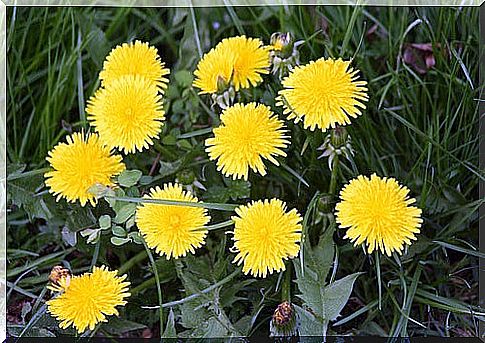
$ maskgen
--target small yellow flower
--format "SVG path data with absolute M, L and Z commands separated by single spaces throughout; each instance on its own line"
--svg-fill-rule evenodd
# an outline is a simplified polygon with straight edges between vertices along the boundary
M 194 74 L 196 78 L 193 84 L 197 88 L 201 89 L 200 94 L 209 93 L 215 93 L 221 90 L 219 85 L 224 84 L 227 86 L 232 82 L 236 91 L 242 88 L 248 88 L 252 86 L 256 86 L 262 79 L 261 74 L 266 74 L 269 72 L 270 58 L 270 48 L 263 45 L 261 40 L 253 38 L 247 38 L 244 36 L 238 36 L 224 39 L 214 48 L 203 56 L 202 60 L 200 61 Z
M 274 156 L 287 156 L 282 149 L 286 148 L 289 144 L 283 122 L 265 105 L 253 103 L 245 104 L 237 104 L 224 110 L 221 115 L 221 125 L 213 130 L 215 137 L 206 140 L 207 151 L 211 160 L 217 160 L 217 169 L 222 171 L 224 175 L 247 180 L 250 168 L 264 176 L 267 172 L 262 159 L 267 159 L 276 165 L 280 165 Z
M 296 67 L 282 82 L 284 89 L 280 90 L 277 105 L 284 107 L 284 113 L 288 115 L 288 119 L 294 119 L 296 123 L 303 119 L 304 128 L 309 128 L 313 131 L 317 127 L 324 131 L 331 127 L 333 128 L 337 125 L 345 125 L 350 123 L 350 117 L 356 117 L 362 114 L 359 108 L 365 109 L 363 102 L 368 101 L 366 81 L 358 80 L 358 71 L 350 67 L 350 61 L 337 60 L 321 58 L 306 65 Z
M 129 75 L 140 75 L 154 82 L 161 92 L 167 88 L 168 79 L 164 77 L 169 74 L 169 69 L 165 68 L 165 64 L 161 61 L 156 48 L 147 43 L 143 43 L 137 40 L 133 43 L 124 43 L 114 48 L 106 58 L 103 65 L 103 69 L 100 73 L 99 78 L 100 78 L 102 87 L 104 87 L 122 76 Z
M 137 75 L 125 75 L 112 81 L 107 87 L 98 89 L 88 102 L 86 110 L 91 124 L 99 134 L 101 141 L 109 147 L 123 150 L 125 154 L 148 149 L 153 142 L 153 138 L 157 138 L 161 130 L 165 116 L 162 106 L 162 98 L 158 93 L 156 85 L 147 78 Z
M 404 244 L 411 244 L 411 240 L 416 240 L 415 234 L 420 232 L 419 228 L 422 224 L 421 209 L 410 205 L 415 203 L 415 199 L 408 197 L 409 189 L 400 185 L 394 178 L 381 178 L 374 174 L 369 178 L 362 175 L 350 181 L 340 192 L 341 201 L 336 206 L 336 219 L 339 224 L 340 228 L 348 228 L 345 238 L 349 238 L 356 245 L 360 245 L 365 241 L 368 247 L 368 254 L 377 249 L 390 256 L 393 251 L 401 253 Z
M 232 77 L 235 56 L 231 51 L 214 48 L 207 52 L 198 63 L 196 71 L 194 72 L 195 78 L 193 85 L 201 90 L 198 94 L 215 93 L 222 89 L 218 89 L 223 85 L 227 87 L 231 81 Z
M 44 174 L 49 192 L 56 196 L 57 201 L 64 197 L 69 202 L 76 202 L 78 199 L 83 207 L 88 201 L 94 206 L 96 203 L 95 195 L 89 192 L 89 188 L 97 183 L 107 186 L 113 186 L 112 177 L 122 172 L 125 168 L 121 156 L 110 154 L 110 149 L 101 144 L 97 134 L 89 134 L 86 140 L 84 133 L 75 133 L 67 138 L 67 143 L 60 143 L 51 150 L 48 154 L 47 160 L 54 170 Z
M 201 247 L 205 242 L 205 238 L 208 232 L 204 227 L 210 220 L 209 216 L 206 209 L 198 207 L 171 205 L 165 205 L 149 203 L 143 203 L 137 208 L 136 215 L 136 222 L 139 229 L 145 239 L 148 246 L 155 249 L 162 257 L 165 253 L 167 261 L 172 257 L 177 258 L 182 256 L 186 256 L 187 252 L 195 253 L 195 249 Z M 195 203 L 199 200 L 189 192 L 183 191 L 182 187 L 178 184 L 165 184 L 162 190 L 158 187 L 150 189 L 150 195 L 145 195 L 144 198 L 153 199 L 175 200 Z
M 100 267 L 94 267 L 92 273 L 88 273 L 78 276 L 73 276 L 70 281 L 69 286 L 65 287 L 62 293 L 47 302 L 47 308 L 49 313 L 54 317 L 60 321 L 60 328 L 65 329 L 72 325 L 76 329 L 78 333 L 84 332 L 88 328 L 93 331 L 97 323 L 107 321 L 106 316 L 115 315 L 119 314 L 115 306 L 122 306 L 126 304 L 125 298 L 130 296 L 128 290 L 129 282 L 124 282 L 126 275 L 119 277 L 117 276 L 117 271 L 110 271 L 104 266 Z
M 261 74 L 269 74 L 270 56 L 270 48 L 263 45 L 263 42 L 259 39 L 251 38 L 247 38 L 244 36 L 238 36 L 224 39 L 215 47 L 223 51 L 229 51 L 236 55 L 233 68 L 233 83 L 237 92 L 240 88 L 248 88 L 252 86 L 256 86 L 262 79 Z
M 237 216 L 232 217 L 235 223 L 234 236 L 234 247 L 238 253 L 233 261 L 238 264 L 244 263 L 242 271 L 246 274 L 250 273 L 254 276 L 258 276 L 266 277 L 268 270 L 271 275 L 275 271 L 277 272 L 285 270 L 284 260 L 297 256 L 300 248 L 301 231 L 302 227 L 300 223 L 302 218 L 295 208 L 286 213 L 286 204 L 280 200 L 276 199 L 261 201 L 254 201 L 248 205 L 239 206 L 236 211 Z

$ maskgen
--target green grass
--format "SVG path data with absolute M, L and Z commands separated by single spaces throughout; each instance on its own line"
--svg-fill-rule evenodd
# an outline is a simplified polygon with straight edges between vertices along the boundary
M 189 175 L 214 188 L 205 192 L 198 190 L 203 200 L 210 202 L 244 203 L 248 199 L 278 197 L 305 213 L 315 192 L 327 193 L 331 176 L 326 160 L 317 159 L 325 133 L 304 131 L 301 125 L 288 124 L 292 131 L 292 142 L 284 168 L 270 167 L 267 177 L 250 176 L 250 186 L 230 182 L 219 175 L 203 150 L 203 141 L 215 116 L 206 98 L 200 98 L 185 85 L 178 71 L 193 71 L 199 59 L 199 51 L 206 52 L 224 37 L 241 34 L 262 38 L 267 44 L 272 31 L 291 31 L 297 39 L 308 40 L 300 49 L 302 64 L 323 56 L 350 58 L 369 84 L 370 101 L 364 114 L 348 126 L 355 152 L 353 163 L 341 159 L 336 190 L 356 175 L 373 173 L 394 177 L 407 186 L 423 210 L 424 224 L 418 239 L 400 259 L 381 256 L 378 269 L 374 255 L 368 255 L 343 239 L 344 232 L 336 229 L 334 239 L 338 252 L 336 279 L 358 271 L 366 272 L 357 279 L 351 298 L 331 331 L 338 334 L 409 336 L 451 336 L 480 335 L 477 323 L 485 318 L 478 304 L 478 210 L 483 201 L 478 198 L 478 183 L 485 177 L 478 167 L 478 100 L 483 92 L 479 81 L 478 8 L 400 8 L 323 6 L 287 7 L 164 9 L 138 8 L 8 8 L 7 133 L 8 160 L 13 188 L 22 190 L 23 198 L 11 194 L 8 211 L 8 308 L 14 315 L 23 300 L 38 300 L 20 327 L 28 323 L 43 300 L 39 300 L 51 267 L 62 260 L 68 261 L 75 273 L 86 271 L 91 265 L 105 263 L 128 274 L 134 288 L 132 299 L 122 317 L 146 325 L 158 335 L 158 311 L 141 307 L 158 305 L 156 278 L 160 279 L 164 303 L 176 301 L 224 280 L 235 268 L 228 263 L 231 253 L 224 248 L 230 241 L 223 232 L 210 232 L 207 247 L 200 250 L 197 258 L 190 257 L 176 263 L 157 259 L 158 275 L 154 275 L 143 246 L 128 244 L 121 248 L 112 245 L 106 235 L 95 245 L 87 244 L 79 234 L 76 246 L 72 249 L 61 236 L 61 229 L 65 224 L 72 232 L 96 225 L 96 218 L 109 209 L 103 207 L 90 210 L 53 203 L 42 184 L 42 174 L 18 174 L 46 167 L 46 153 L 69 132 L 87 128 L 84 111 L 85 102 L 99 85 L 97 77 L 106 54 L 117 44 L 137 38 L 154 44 L 172 71 L 165 109 L 169 118 L 161 139 L 150 151 L 125 159 L 129 169 L 137 168 L 147 175 L 159 153 L 163 163 L 146 185 L 159 184 Z M 238 274 L 224 283 L 218 302 L 213 301 L 213 288 L 198 299 L 203 304 L 208 302 L 228 315 L 221 322 L 235 332 L 267 334 L 270 316 L 282 298 L 279 276 L 253 281 Z M 436 65 L 424 75 L 400 60 L 403 49 L 410 43 L 433 43 Z M 255 96 L 281 113 L 274 105 L 274 90 L 248 92 L 243 98 Z M 188 322 L 189 308 L 174 307 L 175 315 Z M 31 323 L 38 334 L 42 327 L 54 331 L 54 323 Z M 228 220 L 228 214 L 212 211 L 213 223 Z M 309 219 L 309 231 L 318 237 L 322 226 Z M 291 287 L 292 300 L 299 303 L 297 284 Z M 238 321 L 244 314 L 254 321 L 250 326 Z M 45 205 L 26 201 L 35 194 Z M 376 34 L 366 35 L 372 25 L 377 25 Z M 188 285 L 193 286 L 187 293 L 179 291 Z M 381 295 L 378 290 L 377 278 L 381 279 Z M 109 333 L 109 328 L 101 327 L 99 332 Z M 183 331 L 178 321 L 177 332 Z

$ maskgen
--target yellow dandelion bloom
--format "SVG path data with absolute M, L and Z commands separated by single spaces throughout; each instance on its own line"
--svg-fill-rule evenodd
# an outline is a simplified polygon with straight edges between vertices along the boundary
M 136 215 L 136 223 L 148 246 L 155 249 L 162 257 L 165 253 L 167 261 L 172 257 L 177 258 L 182 256 L 186 256 L 187 252 L 195 253 L 195 249 L 201 247 L 204 243 L 208 231 L 203 228 L 210 220 L 207 210 L 203 208 L 186 206 L 154 204 L 152 203 L 143 203 L 137 208 Z M 184 191 L 179 184 L 165 184 L 162 190 L 160 187 L 152 188 L 149 195 L 145 195 L 144 198 L 155 199 L 174 200 L 190 202 L 198 202 L 198 199 L 189 192 Z
M 162 98 L 158 93 L 156 85 L 146 78 L 138 75 L 126 75 L 114 80 L 105 88 L 101 88 L 89 99 L 86 111 L 91 124 L 99 134 L 100 138 L 108 147 L 123 150 L 125 154 L 147 149 L 153 142 L 153 138 L 157 138 L 161 130 L 162 122 L 166 117 L 162 107 Z
M 286 148 L 289 144 L 283 122 L 265 105 L 253 103 L 245 104 L 237 104 L 224 110 L 221 115 L 221 125 L 213 130 L 215 136 L 206 140 L 207 151 L 211 160 L 217 160 L 217 169 L 222 171 L 224 175 L 239 179 L 243 177 L 247 181 L 250 168 L 264 176 L 267 172 L 262 159 L 267 159 L 276 165 L 280 165 L 274 156 L 287 156 L 282 149 Z
M 94 267 L 92 273 L 86 273 L 82 275 L 72 277 L 69 284 L 61 294 L 47 302 L 47 311 L 60 322 L 59 326 L 63 329 L 70 327 L 71 325 L 80 333 L 84 332 L 88 327 L 92 331 L 97 323 L 107 321 L 106 316 L 114 315 L 118 315 L 118 311 L 115 306 L 121 306 L 126 304 L 125 298 L 130 296 L 128 290 L 129 282 L 124 282 L 126 275 L 119 277 L 117 275 L 117 271 L 110 271 L 104 266 L 100 267 Z
M 195 78 L 193 85 L 201 90 L 198 94 L 216 93 L 221 85 L 227 86 L 231 82 L 235 57 L 233 53 L 227 50 L 216 49 L 214 48 L 205 54 L 198 64 L 195 73 L 194 71 Z
M 254 276 L 258 276 L 266 277 L 267 273 L 279 272 L 285 269 L 284 260 L 297 256 L 299 252 L 302 226 L 300 223 L 302 218 L 295 208 L 286 213 L 286 204 L 280 200 L 276 199 L 261 201 L 254 201 L 248 205 L 239 206 L 236 210 L 237 216 L 232 217 L 235 223 L 234 234 L 234 248 L 238 253 L 233 261 L 239 265 L 243 263 L 243 272 L 246 274 L 250 273 Z
M 261 40 L 253 38 L 247 38 L 244 36 L 238 36 L 224 39 L 214 48 L 202 57 L 194 73 L 195 78 L 193 85 L 201 90 L 199 94 L 210 93 L 216 93 L 219 89 L 220 85 L 228 85 L 232 82 L 236 91 L 242 88 L 248 88 L 262 81 L 261 74 L 266 74 L 269 72 L 270 58 L 270 48 L 263 45 Z
M 141 42 L 137 40 L 133 43 L 124 43 L 114 48 L 106 58 L 103 65 L 103 69 L 100 73 L 99 77 L 101 81 L 101 85 L 104 87 L 122 76 L 129 75 L 140 75 L 154 82 L 162 93 L 167 86 L 168 80 L 165 76 L 169 74 L 169 69 L 165 68 L 165 64 L 161 61 L 156 48 L 146 43 Z
M 261 74 L 269 74 L 270 56 L 270 48 L 263 45 L 263 42 L 259 39 L 251 38 L 247 38 L 244 36 L 238 36 L 236 37 L 226 38 L 221 41 L 216 48 L 225 51 L 232 52 L 235 56 L 233 68 L 233 81 L 236 92 L 241 88 L 248 88 L 252 86 L 255 86 L 263 80 Z
M 408 197 L 409 189 L 401 185 L 393 178 L 381 178 L 374 174 L 369 178 L 362 175 L 350 181 L 340 192 L 341 201 L 336 206 L 336 220 L 341 228 L 348 228 L 345 238 L 349 239 L 357 245 L 366 242 L 369 254 L 378 249 L 389 256 L 394 251 L 401 253 L 404 244 L 411 244 L 411 240 L 416 240 L 415 234 L 420 232 L 420 227 L 422 223 L 421 214 L 421 209 L 410 205 L 415 203 L 415 199 Z
M 309 128 L 313 131 L 317 127 L 324 131 L 329 128 L 337 125 L 345 125 L 350 123 L 350 117 L 356 117 L 362 114 L 359 108 L 365 109 L 363 102 L 368 100 L 366 81 L 358 80 L 358 71 L 350 67 L 350 61 L 337 60 L 321 58 L 306 65 L 297 67 L 282 81 L 283 89 L 279 91 L 277 106 L 284 106 L 284 113 L 288 115 L 288 119 L 298 122 L 303 119 L 304 128 Z
M 95 195 L 89 192 L 89 188 L 97 183 L 107 186 L 113 185 L 112 177 L 122 172 L 125 168 L 121 156 L 110 154 L 110 149 L 101 144 L 97 134 L 91 134 L 85 137 L 84 133 L 75 133 L 67 138 L 67 143 L 60 143 L 51 150 L 48 154 L 47 160 L 54 170 L 44 174 L 46 186 L 50 188 L 49 192 L 56 196 L 57 201 L 64 197 L 69 202 L 76 202 L 78 199 L 83 207 L 88 201 L 94 206 L 96 202 Z

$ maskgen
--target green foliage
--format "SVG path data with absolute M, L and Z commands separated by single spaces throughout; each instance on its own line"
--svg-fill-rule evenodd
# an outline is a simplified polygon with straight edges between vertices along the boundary
M 125 311 L 98 328 L 99 335 L 139 335 L 146 328 L 159 335 L 158 312 L 144 307 L 157 304 L 157 285 L 134 220 L 135 202 L 116 200 L 111 197 L 140 198 L 153 187 L 177 181 L 205 202 L 220 204 L 220 208 L 233 208 L 227 203 L 242 204 L 251 199 L 280 198 L 306 216 L 302 254 L 286 267 L 293 270 L 290 295 L 300 322 L 300 335 L 343 334 L 410 336 L 478 335 L 475 323 L 485 317 L 478 305 L 478 250 L 478 210 L 484 199 L 477 199 L 479 181 L 485 178 L 478 166 L 478 102 L 482 89 L 478 73 L 478 10 L 474 8 L 392 8 L 337 6 L 270 6 L 233 8 L 8 8 L 7 57 L 7 115 L 8 311 L 19 320 L 9 323 L 9 334 L 19 335 L 37 313 L 51 267 L 57 264 L 67 264 L 76 275 L 103 263 L 128 275 L 133 291 Z M 304 130 L 300 124 L 286 123 L 291 133 L 291 145 L 281 167 L 269 166 L 267 176 L 250 175 L 249 181 L 234 181 L 220 175 L 204 150 L 204 141 L 220 121 L 208 97 L 198 95 L 192 84 L 194 70 L 201 54 L 208 51 L 223 38 L 243 33 L 267 42 L 274 31 L 289 32 L 305 42 L 300 48 L 302 64 L 323 56 L 350 58 L 368 84 L 370 99 L 366 110 L 347 127 L 355 153 L 351 161 L 339 159 L 335 193 L 329 187 L 331 176 L 326 159 L 317 159 L 326 134 Z M 86 101 L 99 86 L 98 75 L 106 55 L 115 45 L 138 38 L 155 46 L 171 71 L 164 107 L 167 119 L 160 137 L 148 151 L 123 157 L 128 169 L 118 177 L 120 189 L 92 186 L 99 199 L 96 208 L 58 201 L 47 191 L 43 174 L 49 171 L 45 158 L 49 150 L 71 132 L 88 128 L 84 111 Z M 283 278 L 275 274 L 263 280 L 245 276 L 232 265 L 231 236 L 216 230 L 209 232 L 206 246 L 176 262 L 155 258 L 164 303 L 177 303 L 164 308 L 164 337 L 213 337 L 267 334 L 270 318 L 282 298 Z M 356 175 L 373 173 L 395 177 L 409 188 L 424 212 L 424 226 L 416 241 L 400 256 L 380 257 L 381 298 L 378 293 L 376 259 L 343 239 L 346 231 L 335 228 L 331 214 L 339 188 Z M 255 100 L 270 105 L 282 119 L 281 109 L 274 106 L 274 99 L 281 86 L 276 77 L 266 75 L 264 85 L 238 94 L 240 102 Z M 432 43 L 435 66 L 422 74 L 401 58 L 412 43 Z M 23 335 L 28 336 L 74 335 L 73 331 L 62 331 L 49 315 L 43 315 Z M 312 194 L 329 194 L 328 203 L 322 207 L 310 206 Z M 212 224 L 227 221 L 232 212 L 211 210 Z M 16 309 L 25 300 L 29 305 Z

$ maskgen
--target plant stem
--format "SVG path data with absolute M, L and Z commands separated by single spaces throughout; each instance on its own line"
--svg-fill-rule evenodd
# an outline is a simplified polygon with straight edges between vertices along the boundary
M 148 203 L 165 205 L 182 206 L 203 208 L 210 209 L 225 211 L 233 211 L 239 206 L 232 204 L 208 203 L 198 202 L 180 201 L 176 200 L 156 199 L 147 198 L 125 197 L 105 196 L 106 199 L 110 199 L 118 201 L 137 203 Z
M 146 257 L 147 256 L 145 251 L 140 251 L 140 252 L 125 263 L 118 269 L 119 274 L 122 275 L 127 271 L 133 267 L 133 266 L 139 262 L 143 261 Z
M 336 154 L 332 162 L 332 171 L 331 178 L 330 182 L 329 189 L 328 193 L 331 195 L 335 195 L 337 183 L 338 168 L 339 162 L 339 158 Z
M 159 304 L 159 309 L 160 331 L 160 335 L 162 335 L 164 330 L 163 329 L 164 322 L 163 321 L 163 307 L 162 309 L 163 301 L 162 294 L 159 276 L 157 268 L 153 256 L 144 239 L 143 240 L 143 244 L 144 246 L 152 267 L 155 278 L 157 288 Z
M 292 267 L 292 263 L 288 263 L 284 276 L 284 278 L 282 286 L 282 302 L 286 301 L 291 302 L 291 279 Z
M 378 306 L 379 310 L 381 310 L 382 294 L 381 276 L 380 265 L 380 260 L 379 251 L 376 251 L 375 254 L 376 262 L 375 260 L 376 266 L 377 277 L 378 287 Z

